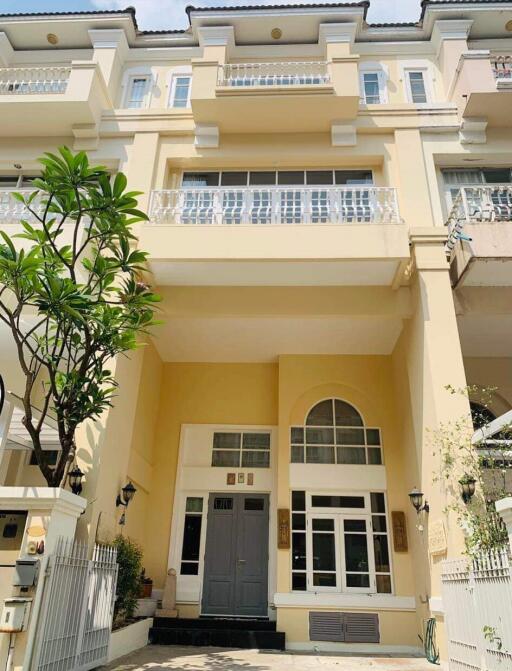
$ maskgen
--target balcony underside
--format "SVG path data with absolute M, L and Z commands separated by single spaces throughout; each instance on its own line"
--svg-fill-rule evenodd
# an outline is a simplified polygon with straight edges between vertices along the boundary
M 32 96 L 0 96 L 0 136 L 23 136 L 27 137 L 48 136 L 61 136 L 70 135 L 72 128 L 77 126 L 95 124 L 99 117 L 99 106 L 87 100 L 74 100 L 64 99 L 59 95 L 38 95 Z
M 207 99 L 192 99 L 192 109 L 195 122 L 201 124 L 216 124 L 222 133 L 241 133 L 252 132 L 256 133 L 277 132 L 327 132 L 334 121 L 354 119 L 358 114 L 359 96 L 335 96 L 332 86 L 322 86 L 314 90 L 306 91 L 288 87 L 256 87 L 263 90 L 258 92 L 238 91 L 234 94 L 232 88 L 224 87 L 217 90 L 217 98 Z
M 408 237 L 404 226 L 399 224 L 365 225 L 324 225 L 200 226 L 196 225 L 180 226 L 148 224 L 142 227 L 139 235 L 141 247 L 149 252 L 150 266 L 158 284 L 167 285 L 299 285 L 391 286 L 400 266 L 409 259 Z
M 500 222 L 482 223 L 467 225 L 464 229 L 464 234 L 471 238 L 471 241 L 459 240 L 454 247 L 450 264 L 450 273 L 453 286 L 461 287 L 465 286 L 512 287 L 512 223 Z
M 463 111 L 463 117 L 468 118 L 486 118 L 489 127 L 509 127 L 512 116 L 512 86 L 509 90 L 498 90 L 475 92 L 469 94 L 466 105 Z

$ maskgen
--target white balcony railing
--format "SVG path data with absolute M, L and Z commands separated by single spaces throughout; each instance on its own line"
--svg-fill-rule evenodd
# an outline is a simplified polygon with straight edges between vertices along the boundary
M 491 59 L 491 64 L 495 78 L 500 80 L 507 79 L 512 79 L 512 56 L 492 56 Z
M 70 67 L 33 67 L 29 68 L 0 68 L 0 94 L 7 95 L 42 94 L 55 94 L 64 93 L 66 90 L 71 69 Z
M 335 187 L 299 187 L 201 188 L 153 191 L 150 206 L 150 220 L 156 224 L 196 225 L 264 225 L 287 224 L 376 224 L 399 223 L 399 215 L 395 188 L 367 186 Z
M 32 193 L 33 189 L 0 189 L 0 224 L 14 224 L 18 223 L 20 219 L 25 219 L 29 220 L 32 216 L 25 207 L 23 203 L 16 199 L 13 195 L 15 192 L 27 197 Z M 38 202 L 37 200 L 30 205 L 36 210 L 39 209 Z
M 326 61 L 316 61 L 314 62 L 288 62 L 254 63 L 223 64 L 219 68 L 219 78 L 218 82 L 219 86 L 238 87 L 267 86 L 293 86 L 326 84 L 331 83 Z
M 452 249 L 456 240 L 461 234 L 465 224 L 486 223 L 512 222 L 512 184 L 497 184 L 495 185 L 461 187 L 453 202 L 447 221 L 449 233 L 448 248 Z

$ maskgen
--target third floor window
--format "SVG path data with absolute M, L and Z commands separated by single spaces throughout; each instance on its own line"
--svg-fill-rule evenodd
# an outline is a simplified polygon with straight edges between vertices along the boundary
M 201 172 L 183 172 L 182 187 L 233 187 L 256 186 L 298 186 L 305 185 L 309 186 L 322 185 L 373 185 L 373 176 L 371 170 L 329 170 L 301 170 L 275 171 L 223 171 Z

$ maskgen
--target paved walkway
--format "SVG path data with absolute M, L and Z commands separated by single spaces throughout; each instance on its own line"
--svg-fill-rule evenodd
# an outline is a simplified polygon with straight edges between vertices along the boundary
M 325 653 L 262 652 L 255 650 L 231 650 L 216 648 L 201 648 L 157 645 L 147 647 L 118 660 L 103 668 L 103 671 L 259 671 L 375 671 L 434 671 L 441 668 L 430 664 L 424 659 L 411 657 L 371 656 L 360 656 L 336 655 Z

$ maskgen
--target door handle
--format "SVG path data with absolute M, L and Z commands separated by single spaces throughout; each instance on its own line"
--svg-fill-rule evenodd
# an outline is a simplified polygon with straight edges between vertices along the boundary
M 245 564 L 246 562 L 246 560 L 244 559 L 237 559 L 237 563 L 240 564 Z

